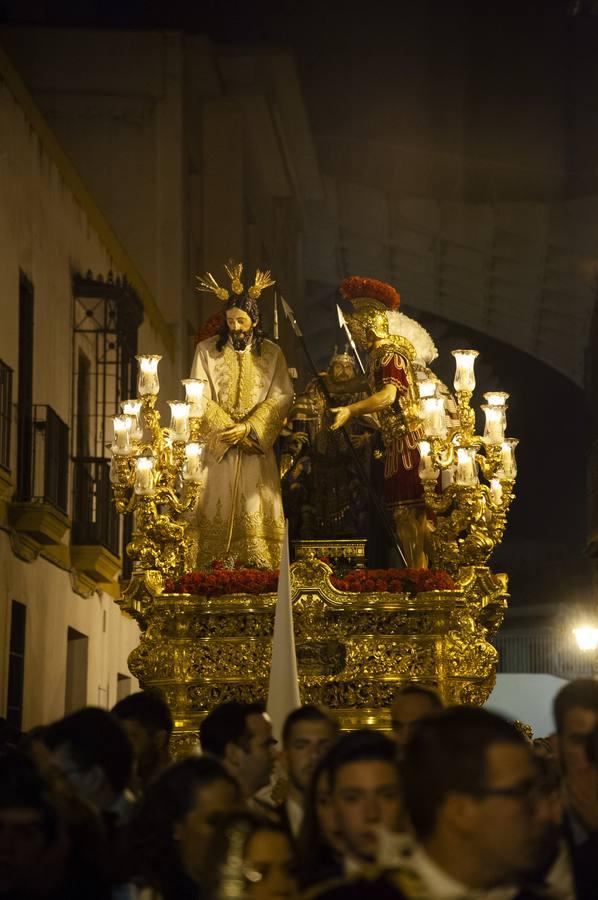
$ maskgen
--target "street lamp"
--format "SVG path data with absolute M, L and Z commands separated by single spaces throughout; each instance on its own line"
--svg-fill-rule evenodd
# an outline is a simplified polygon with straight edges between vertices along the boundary
M 595 652 L 598 648 L 598 628 L 589 624 L 583 624 L 573 629 L 573 633 L 577 642 L 579 649 L 585 652 Z

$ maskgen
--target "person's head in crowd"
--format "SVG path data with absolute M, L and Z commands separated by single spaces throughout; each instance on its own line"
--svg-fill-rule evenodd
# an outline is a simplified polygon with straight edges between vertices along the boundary
M 565 776 L 574 776 L 583 774 L 593 767 L 588 755 L 588 742 L 590 735 L 598 729 L 598 681 L 591 679 L 578 679 L 567 683 L 554 698 L 553 710 L 558 740 L 558 754 Z
M 344 847 L 335 809 L 333 805 L 330 783 L 330 769 L 335 748 L 334 745 L 319 762 L 316 767 L 305 795 L 304 806 L 304 814 L 297 842 L 302 886 L 307 887 L 339 873 L 344 852 Z
M 109 880 L 103 866 L 102 831 L 95 815 L 88 804 L 76 800 L 64 780 L 51 770 L 46 778 L 33 759 L 23 753 L 14 751 L 0 756 L 0 897 L 12 900 L 37 900 L 84 896 L 88 900 L 109 900 Z M 73 816 L 74 802 L 93 827 L 87 830 L 82 817 Z
M 60 856 L 61 824 L 56 801 L 31 760 L 24 756 L 13 752 L 0 757 L 0 896 L 28 897 L 35 892 L 42 868 L 46 870 L 46 876 L 51 883 L 60 868 Z
M 378 732 L 364 729 L 350 733 L 342 737 L 331 754 L 329 775 L 332 801 L 346 856 L 359 864 L 374 861 L 378 850 L 379 832 L 381 828 L 391 832 L 399 830 L 401 823 L 401 782 L 395 742 Z
M 206 897 L 212 900 L 231 895 L 231 889 L 238 891 L 240 881 L 245 883 L 242 896 L 256 900 L 279 900 L 296 897 L 298 889 L 297 867 L 294 851 L 289 837 L 282 826 L 260 818 L 247 811 L 239 811 L 225 818 L 219 826 L 208 850 L 209 868 L 207 872 Z
M 454 707 L 421 722 L 406 747 L 402 769 L 405 804 L 417 840 L 437 865 L 460 883 L 469 887 L 486 889 L 513 880 L 535 869 L 543 860 L 545 841 L 551 826 L 547 805 L 542 800 L 537 766 L 529 744 L 514 726 L 499 716 L 475 707 Z
M 144 786 L 170 763 L 169 743 L 173 728 L 173 719 L 167 704 L 157 691 L 139 691 L 125 697 L 114 706 L 112 713 L 121 721 L 129 739 L 134 755 L 135 777 L 140 786 Z
M 206 857 L 206 848 L 220 819 L 238 806 L 241 801 L 239 789 L 236 781 L 217 760 L 204 756 L 192 756 L 171 765 L 149 785 L 146 792 L 136 805 L 128 825 L 124 849 L 125 865 L 131 868 L 122 874 L 124 878 L 134 878 L 170 897 L 190 882 L 199 883 Z
M 199 732 L 202 751 L 221 761 L 232 775 L 237 779 L 244 797 L 249 798 L 257 791 L 268 784 L 274 764 L 276 742 L 272 735 L 272 726 L 262 703 L 245 703 L 232 701 L 216 706 L 201 723 Z
M 303 799 L 318 763 L 338 739 L 338 724 L 326 712 L 314 705 L 307 704 L 296 709 L 288 715 L 283 726 L 282 737 L 283 752 L 288 776 L 288 793 L 298 804 L 303 805 Z
M 101 811 L 110 810 L 121 798 L 131 776 L 133 761 L 131 746 L 120 721 L 110 713 L 100 708 L 87 707 L 69 715 L 49 726 L 43 733 L 44 742 L 51 752 L 53 764 L 68 780 L 77 793 Z
M 413 731 L 414 726 L 423 719 L 440 712 L 443 708 L 443 703 L 439 694 L 433 687 L 416 683 L 412 683 L 401 686 L 395 696 L 391 708 L 391 719 L 392 735 L 400 749 L 405 747 Z

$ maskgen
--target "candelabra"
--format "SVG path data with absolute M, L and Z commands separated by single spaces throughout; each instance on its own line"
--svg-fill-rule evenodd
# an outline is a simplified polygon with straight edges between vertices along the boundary
M 485 403 L 481 407 L 485 415 L 484 433 L 480 436 L 475 433 L 475 413 L 471 401 L 475 385 L 474 364 L 478 353 L 473 350 L 455 350 L 456 371 L 454 382 L 456 401 L 456 414 L 451 421 L 445 408 L 446 398 L 440 394 L 438 381 L 426 380 L 419 383 L 420 409 L 426 439 L 420 442 L 420 459 L 419 473 L 423 486 L 426 506 L 430 514 L 427 548 L 431 566 L 455 573 L 464 566 L 480 566 L 485 564 L 494 548 L 502 539 L 506 525 L 507 513 L 514 496 L 513 489 L 516 476 L 515 450 L 518 440 L 505 437 L 508 393 L 496 391 L 484 394 Z
M 197 554 L 197 543 L 189 515 L 198 501 L 202 485 L 203 447 L 199 441 L 201 406 L 204 384 L 194 378 L 182 381 L 186 392 L 186 401 L 169 401 L 171 413 L 170 426 L 163 429 L 156 405 L 159 392 L 158 364 L 161 356 L 138 356 L 138 398 L 121 403 L 122 414 L 113 418 L 114 435 L 110 473 L 116 510 L 122 514 L 134 514 L 134 529 L 131 541 L 127 544 L 127 554 L 133 562 L 133 576 L 123 595 L 123 606 L 140 619 L 143 602 L 162 592 L 166 578 L 179 576 L 184 572 L 194 568 Z

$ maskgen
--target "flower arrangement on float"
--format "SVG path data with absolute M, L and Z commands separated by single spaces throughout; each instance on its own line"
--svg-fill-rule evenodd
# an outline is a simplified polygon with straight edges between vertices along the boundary
M 447 572 L 424 569 L 405 568 L 403 569 L 355 569 L 340 577 L 333 575 L 330 579 L 332 585 L 338 590 L 351 593 L 380 592 L 403 593 L 414 594 L 436 590 L 453 590 L 457 587 L 455 581 Z
M 221 560 L 213 560 L 209 570 L 199 570 L 186 573 L 179 578 L 166 580 L 166 591 L 171 594 L 182 593 L 208 597 L 232 594 L 263 594 L 277 592 L 278 570 L 252 568 L 247 566 L 239 565 L 233 568 L 229 567 Z M 354 569 L 341 577 L 332 575 L 329 582 L 338 590 L 349 593 L 381 592 L 414 594 L 436 590 L 452 590 L 456 588 L 455 580 L 446 572 L 421 569 L 406 568 L 402 569 Z

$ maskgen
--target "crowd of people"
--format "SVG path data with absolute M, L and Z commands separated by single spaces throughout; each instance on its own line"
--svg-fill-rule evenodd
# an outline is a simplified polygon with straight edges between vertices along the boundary
M 554 705 L 555 735 L 533 742 L 514 723 L 481 708 L 464 706 L 445 707 L 435 689 L 415 683 L 400 688 L 391 709 L 392 732 L 365 729 L 342 733 L 329 711 L 307 704 L 287 716 L 279 748 L 263 705 L 228 701 L 214 708 L 200 724 L 200 753 L 173 762 L 169 748 L 174 721 L 159 694 L 140 691 L 121 700 L 111 712 L 90 706 L 23 735 L 5 725 L 0 737 L 0 900 L 222 900 L 236 898 L 364 898 L 430 900 L 587 900 L 598 897 L 598 681 L 570 681 L 557 695 Z

